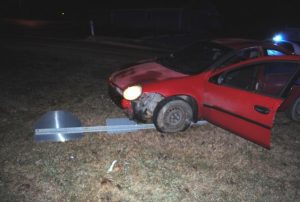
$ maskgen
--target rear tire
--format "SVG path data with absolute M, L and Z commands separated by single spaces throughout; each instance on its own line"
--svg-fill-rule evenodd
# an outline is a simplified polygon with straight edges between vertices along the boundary
M 293 105 L 287 110 L 287 115 L 291 120 L 296 121 L 300 121 L 300 97 L 298 98 L 297 98 Z
M 157 106 L 154 111 L 153 120 L 155 126 L 158 131 L 166 133 L 173 133 L 186 130 L 191 124 L 193 117 L 193 112 L 192 108 L 189 103 L 184 100 L 180 98 L 173 98 L 165 100 L 164 100 L 160 102 Z

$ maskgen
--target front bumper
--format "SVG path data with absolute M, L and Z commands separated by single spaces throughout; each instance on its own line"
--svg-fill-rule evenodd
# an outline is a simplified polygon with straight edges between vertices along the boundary
M 123 109 L 124 113 L 130 118 L 134 118 L 134 115 L 133 110 L 131 104 L 131 102 L 123 98 L 122 94 L 122 90 L 115 86 L 111 84 L 108 87 L 108 92 L 111 99 L 116 105 L 122 109 Z
M 143 93 L 138 99 L 133 101 L 129 101 L 123 98 L 122 93 L 122 92 L 118 87 L 111 85 L 109 85 L 109 94 L 114 103 L 121 108 L 124 112 L 129 118 L 139 120 L 137 121 L 147 122 L 152 120 L 153 113 L 156 106 L 164 97 L 162 95 L 155 93 Z
M 121 89 L 117 88 L 119 87 L 114 86 L 111 84 L 109 84 L 108 87 L 108 91 L 109 95 L 114 103 L 118 106 L 121 107 L 121 103 L 123 98 L 121 91 L 122 93 Z

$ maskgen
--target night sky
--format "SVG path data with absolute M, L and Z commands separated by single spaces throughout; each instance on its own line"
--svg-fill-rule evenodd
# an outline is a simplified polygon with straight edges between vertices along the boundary
M 22 13 L 31 17 L 42 17 L 46 18 L 55 16 L 55 12 L 66 12 L 75 13 L 79 16 L 83 17 L 92 11 L 113 8 L 175 8 L 179 7 L 188 8 L 188 7 L 193 8 L 205 7 L 209 4 L 216 7 L 219 13 L 229 19 L 233 20 L 237 18 L 241 20 L 245 19 L 250 20 L 261 20 L 261 18 L 266 18 L 278 21 L 285 21 L 285 23 L 290 23 L 288 21 L 295 24 L 300 18 L 297 4 L 297 0 L 253 0 L 249 1 L 245 0 L 236 1 L 224 0 L 188 0 L 184 1 L 174 0 L 166 0 L 162 1 L 156 0 L 149 1 L 133 0 L 111 0 L 107 1 L 97 0 L 82 1 L 66 0 L 51 0 L 46 1 L 36 0 L 1 0 L 0 6 L 2 16 L 16 16 Z
M 97 0 L 82 1 L 66 0 L 53 0 L 49 1 L 33 0 L 1 0 L 0 7 L 0 13 L 1 17 L 6 17 L 55 20 L 86 20 L 90 19 L 101 18 L 103 13 L 111 9 L 130 8 L 173 8 L 196 9 L 211 10 L 211 8 L 216 9 L 222 24 L 227 30 L 239 28 L 245 28 L 245 31 L 256 29 L 257 30 L 274 29 L 285 27 L 300 27 L 300 15 L 299 8 L 297 5 L 297 0 L 248 0 L 233 1 L 227 0 L 188 0 L 184 1 L 174 0 L 154 0 L 150 1 L 132 0 L 111 0 L 107 1 Z

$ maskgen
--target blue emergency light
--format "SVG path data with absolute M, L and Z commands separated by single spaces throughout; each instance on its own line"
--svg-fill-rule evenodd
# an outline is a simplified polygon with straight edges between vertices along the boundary
M 283 34 L 277 34 L 272 38 L 274 42 L 280 42 L 285 41 L 284 38 Z

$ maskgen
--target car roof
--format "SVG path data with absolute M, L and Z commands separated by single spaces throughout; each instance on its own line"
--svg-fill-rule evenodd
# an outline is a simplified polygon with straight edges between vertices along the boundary
M 243 61 L 239 63 L 236 63 L 228 66 L 233 66 L 233 65 L 245 63 L 243 64 L 249 64 L 257 62 L 277 62 L 275 61 L 279 62 L 282 61 L 295 62 L 300 64 L 300 56 L 296 55 L 286 55 L 282 56 L 264 56 L 251 59 Z
M 300 62 L 300 56 L 296 55 L 286 55 L 284 56 L 275 56 L 269 57 L 271 56 L 265 56 L 253 59 L 253 60 L 257 60 L 272 61 L 291 61 Z M 251 61 L 250 59 L 249 61 Z
M 257 40 L 248 39 L 238 38 L 216 38 L 218 39 L 213 39 L 212 42 L 228 47 L 235 49 L 241 48 L 239 47 L 241 46 L 248 46 L 254 44 L 258 42 Z
M 218 67 L 216 73 L 218 73 L 224 71 L 224 68 L 228 70 L 234 68 L 238 66 L 242 66 L 252 64 L 270 62 L 294 62 L 299 64 L 300 66 L 300 56 L 292 55 L 286 55 L 282 56 L 264 56 L 251 59 L 236 63 L 235 63 L 225 66 Z
M 237 50 L 240 49 L 253 47 L 257 46 L 268 47 L 275 47 L 279 49 L 281 49 L 286 52 L 290 52 L 289 50 L 285 49 L 282 47 L 277 45 L 272 42 L 268 41 L 261 41 L 252 39 L 236 38 L 220 38 L 211 40 L 213 43 L 216 43 L 224 46 L 230 48 Z

